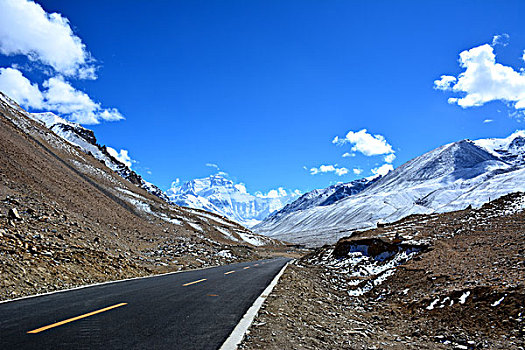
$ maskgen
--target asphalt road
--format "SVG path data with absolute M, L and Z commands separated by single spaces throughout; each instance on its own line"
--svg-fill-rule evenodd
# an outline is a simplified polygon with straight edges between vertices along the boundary
M 247 263 L 242 263 L 218 267 L 106 284 L 8 302 L 0 304 L 0 349 L 184 349 L 218 349 L 226 339 L 249 308 L 289 259 L 278 258 Z

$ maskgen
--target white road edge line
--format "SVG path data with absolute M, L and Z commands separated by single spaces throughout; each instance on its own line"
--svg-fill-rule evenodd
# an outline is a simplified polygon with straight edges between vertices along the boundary
M 161 274 L 145 276 L 136 277 L 125 279 L 108 281 L 73 287 L 73 288 L 57 290 L 34 295 L 24 296 L 17 298 L 0 301 L 0 304 L 38 297 L 77 290 L 87 288 L 103 285 L 122 282 L 134 280 L 151 278 L 169 275 L 187 272 L 203 270 L 221 267 L 227 266 L 229 265 L 219 265 L 217 266 L 212 266 L 208 267 L 191 269 L 175 271 Z M 243 264 L 243 262 L 231 264 Z M 262 259 L 261 261 L 268 260 L 266 259 Z
M 266 299 L 270 294 L 287 267 L 293 260 L 287 262 L 276 276 L 267 287 L 255 301 L 242 318 L 230 335 L 222 345 L 219 350 L 236 350 L 243 339 L 245 335 Z

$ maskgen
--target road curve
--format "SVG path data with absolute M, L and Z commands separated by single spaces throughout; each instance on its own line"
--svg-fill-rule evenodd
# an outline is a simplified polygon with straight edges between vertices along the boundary
M 218 267 L 117 282 L 12 301 L 0 304 L 0 349 L 205 349 L 218 349 L 230 334 L 247 310 L 282 268 L 289 260 L 284 257 L 266 260 L 228 265 Z

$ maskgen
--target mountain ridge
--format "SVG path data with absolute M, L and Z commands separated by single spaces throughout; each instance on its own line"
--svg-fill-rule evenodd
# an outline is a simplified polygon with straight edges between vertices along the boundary
M 280 209 L 298 195 L 294 193 L 289 193 L 282 189 L 278 192 L 266 195 L 259 194 L 253 195 L 247 192 L 243 185 L 234 183 L 233 181 L 220 174 L 215 174 L 204 178 L 190 180 L 179 186 L 175 185 L 165 192 L 167 196 L 172 203 L 182 206 L 205 210 L 227 217 L 247 227 L 254 226 L 272 213 Z
M 505 194 L 525 189 L 525 169 L 523 160 L 525 153 L 525 132 L 518 131 L 503 139 L 462 140 L 441 146 L 409 161 L 384 176 L 358 193 L 347 196 L 327 206 L 314 206 L 293 211 L 280 210 L 253 228 L 256 232 L 284 240 L 312 245 L 331 243 L 355 230 L 371 228 L 382 222 L 393 222 L 411 214 L 426 214 L 464 209 L 470 205 L 477 207 L 490 200 Z M 315 193 L 310 192 L 313 198 L 324 191 L 317 189 Z M 293 202 L 287 208 L 294 207 Z

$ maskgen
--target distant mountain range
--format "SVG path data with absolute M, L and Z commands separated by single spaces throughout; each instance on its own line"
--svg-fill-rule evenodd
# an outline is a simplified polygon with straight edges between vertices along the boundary
M 304 195 L 281 210 L 271 215 L 252 229 L 256 232 L 283 240 L 311 245 L 320 245 L 326 243 L 333 243 L 343 236 L 348 236 L 352 231 L 375 227 L 379 223 L 392 222 L 412 214 L 425 214 L 465 209 L 469 206 L 477 207 L 490 200 L 512 192 L 525 191 L 525 131 L 518 131 L 506 138 L 498 139 L 464 140 L 448 144 L 435 149 L 404 164 L 383 177 L 375 179 L 364 179 L 345 184 L 335 185 L 323 190 L 315 190 Z
M 518 131 L 506 138 L 499 139 L 463 140 L 442 146 L 408 162 L 383 177 L 377 176 L 334 185 L 324 189 L 315 190 L 300 196 L 294 193 L 282 193 L 275 195 L 250 194 L 242 187 L 220 174 L 200 179 L 196 179 L 174 186 L 165 193 L 154 185 L 146 181 L 126 165 L 110 154 L 107 147 L 98 143 L 93 131 L 65 120 L 52 113 L 27 113 L 28 116 L 41 123 L 65 140 L 92 155 L 125 179 L 162 199 L 184 207 L 204 210 L 226 217 L 267 236 L 287 241 L 315 245 L 334 242 L 353 231 L 375 227 L 378 223 L 391 222 L 412 214 L 425 214 L 464 209 L 470 205 L 477 206 L 505 194 L 517 191 L 525 191 L 525 131 Z
M 247 227 L 251 227 L 259 223 L 272 213 L 277 211 L 282 208 L 288 203 L 296 199 L 299 195 L 282 190 L 274 195 L 266 195 L 258 194 L 254 195 L 247 193 L 244 187 L 237 185 L 222 175 L 218 174 L 204 178 L 196 179 L 186 182 L 179 186 L 175 185 L 165 193 L 171 202 L 181 206 L 205 210 L 224 216 L 241 224 Z

